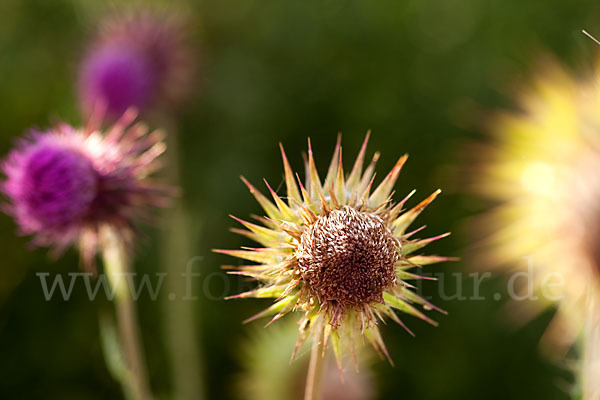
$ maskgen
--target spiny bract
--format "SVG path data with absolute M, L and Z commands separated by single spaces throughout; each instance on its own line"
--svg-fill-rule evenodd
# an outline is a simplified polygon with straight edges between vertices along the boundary
M 259 264 L 228 267 L 232 273 L 252 278 L 261 283 L 259 288 L 232 297 L 276 298 L 273 305 L 248 320 L 271 316 L 273 322 L 292 310 L 305 313 L 299 322 L 300 332 L 294 355 L 312 331 L 315 340 L 331 341 L 340 366 L 343 342 L 347 342 L 354 354 L 354 341 L 363 335 L 379 353 L 390 359 L 377 326 L 377 320 L 387 316 L 401 325 L 412 334 L 393 310 L 405 312 L 435 325 L 436 323 L 416 308 L 414 304 L 430 309 L 440 310 L 416 294 L 408 281 L 424 278 L 408 271 L 414 267 L 444 261 L 446 257 L 418 255 L 414 252 L 447 234 L 425 239 L 412 239 L 413 235 L 423 228 L 407 233 L 408 228 L 425 207 L 439 194 L 439 189 L 408 212 L 403 210 L 404 204 L 414 191 L 396 205 L 391 200 L 393 186 L 408 156 L 402 156 L 378 187 L 373 190 L 374 169 L 380 153 L 375 154 L 371 162 L 363 173 L 363 166 L 369 134 L 368 133 L 350 175 L 345 176 L 342 164 L 341 139 L 339 137 L 325 181 L 321 182 L 317 172 L 310 143 L 308 152 L 306 186 L 292 171 L 282 146 L 281 148 L 287 189 L 287 203 L 266 184 L 274 201 L 268 199 L 243 178 L 244 182 L 266 212 L 266 217 L 256 217 L 262 226 L 236 218 L 247 230 L 233 230 L 261 244 L 264 248 L 249 248 L 241 250 L 216 250 L 220 252 Z

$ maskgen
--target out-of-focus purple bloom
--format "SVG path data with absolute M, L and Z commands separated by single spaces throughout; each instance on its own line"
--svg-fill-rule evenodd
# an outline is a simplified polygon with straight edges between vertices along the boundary
M 192 53 L 186 42 L 184 25 L 180 19 L 171 14 L 157 13 L 139 9 L 132 12 L 106 18 L 103 22 L 96 38 L 81 65 L 79 84 L 79 94 L 84 108 L 89 112 L 100 106 L 107 109 L 108 115 L 114 117 L 120 115 L 126 108 L 135 107 L 143 111 L 153 107 L 170 108 L 178 104 L 189 93 L 193 70 Z
M 126 46 L 108 45 L 90 54 L 81 67 L 81 74 L 80 95 L 91 107 L 93 102 L 99 99 L 104 102 L 108 113 L 112 115 L 119 115 L 132 106 L 142 110 L 149 104 L 156 89 L 156 75 L 152 69 L 152 65 L 144 54 Z
M 131 245 L 136 220 L 147 215 L 152 208 L 166 206 L 172 189 L 154 183 L 147 177 L 160 167 L 157 158 L 167 149 L 159 132 L 148 133 L 147 127 L 140 123 L 132 124 L 136 117 L 135 113 L 127 111 L 115 125 L 106 132 L 90 127 L 80 130 L 64 124 L 43 132 L 35 131 L 22 140 L 3 162 L 1 168 L 5 178 L 0 185 L 0 189 L 8 200 L 3 210 L 14 218 L 22 234 L 34 236 L 34 245 L 48 246 L 61 251 L 76 242 L 87 265 L 91 266 L 99 245 L 99 233 L 102 227 L 108 226 L 118 233 L 127 245 Z

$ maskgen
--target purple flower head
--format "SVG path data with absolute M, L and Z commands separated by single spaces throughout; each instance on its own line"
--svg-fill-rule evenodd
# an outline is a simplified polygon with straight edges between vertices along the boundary
M 4 210 L 14 218 L 22 234 L 35 236 L 34 241 L 35 245 L 53 247 L 60 252 L 76 241 L 87 266 L 93 265 L 93 260 L 100 244 L 99 233 L 103 227 L 111 227 L 127 245 L 131 245 L 135 223 L 139 218 L 147 216 L 153 208 L 167 205 L 172 189 L 156 184 L 149 180 L 149 176 L 160 167 L 157 159 L 166 149 L 159 132 L 148 133 L 147 127 L 140 123 L 132 124 L 136 117 L 135 113 L 127 112 L 106 133 L 92 127 L 79 130 L 65 124 L 44 132 L 35 132 L 29 135 L 10 153 L 0 167 L 6 178 L 0 183 L 0 189 L 9 201 Z
M 107 113 L 113 116 L 119 116 L 130 107 L 141 109 L 145 108 L 151 101 L 157 84 L 156 77 L 151 64 L 144 54 L 126 46 L 108 45 L 90 54 L 81 66 L 80 87 L 80 95 L 83 101 L 87 103 L 86 107 L 92 108 L 95 102 L 102 102 L 106 108 Z
M 80 67 L 79 92 L 84 108 L 89 111 L 100 105 L 106 108 L 110 116 L 116 117 L 129 107 L 135 107 L 143 111 L 153 107 L 171 107 L 180 102 L 189 92 L 193 67 L 191 52 L 186 43 L 184 25 L 181 20 L 172 14 L 160 13 L 137 9 L 104 19 L 97 37 Z

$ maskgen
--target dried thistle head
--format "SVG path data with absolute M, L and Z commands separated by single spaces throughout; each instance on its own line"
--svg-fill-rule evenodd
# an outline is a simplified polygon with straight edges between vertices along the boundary
M 439 194 L 439 190 L 410 210 L 404 211 L 404 205 L 413 192 L 397 204 L 392 201 L 392 189 L 408 156 L 400 157 L 393 169 L 377 187 L 373 188 L 375 164 L 380 156 L 377 152 L 364 172 L 363 167 L 368 139 L 368 133 L 350 175 L 345 175 L 342 164 L 340 137 L 326 177 L 322 184 L 318 175 L 309 141 L 306 185 L 296 179 L 281 147 L 287 190 L 287 202 L 266 185 L 274 201 L 268 199 L 243 178 L 245 183 L 266 212 L 267 217 L 258 217 L 259 224 L 237 219 L 247 230 L 234 230 L 265 246 L 261 248 L 238 250 L 216 250 L 258 264 L 230 267 L 231 273 L 249 277 L 261 283 L 257 289 L 234 296 L 238 298 L 276 298 L 275 304 L 248 320 L 270 316 L 272 322 L 293 311 L 304 313 L 299 323 L 300 334 L 296 347 L 296 352 L 312 331 L 316 340 L 331 341 L 339 364 L 343 341 L 353 346 L 358 336 L 364 336 L 380 354 L 390 358 L 377 327 L 377 320 L 388 317 L 400 324 L 409 332 L 394 310 L 405 312 L 435 325 L 433 321 L 414 306 L 440 310 L 413 292 L 412 287 L 407 281 L 423 278 L 408 271 L 414 267 L 447 260 L 443 257 L 419 255 L 414 252 L 447 234 L 427 239 L 415 239 L 411 236 L 421 229 L 407 233 L 408 228 L 425 207 Z
M 401 245 L 379 215 L 363 211 L 359 211 L 347 205 L 317 217 L 316 221 L 305 229 L 301 236 L 296 255 L 299 270 L 302 280 L 312 289 L 319 299 L 331 302 L 335 301 L 342 306 L 358 306 L 365 303 L 383 302 L 383 292 L 396 283 L 395 263 L 400 257 L 397 250 Z

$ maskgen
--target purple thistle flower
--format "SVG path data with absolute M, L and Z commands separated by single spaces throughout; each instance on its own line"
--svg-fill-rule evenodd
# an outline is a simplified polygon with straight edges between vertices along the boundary
M 23 235 L 34 235 L 34 245 L 52 247 L 59 253 L 77 241 L 86 266 L 90 267 L 98 250 L 100 229 L 104 226 L 109 226 L 119 233 L 121 239 L 130 247 L 134 234 L 136 220 L 147 216 L 152 208 L 166 206 L 172 189 L 154 183 L 147 177 L 160 167 L 157 158 L 167 149 L 159 132 L 148 133 L 147 127 L 140 123 L 132 124 L 137 115 L 131 111 L 124 114 L 108 132 L 102 132 L 91 125 L 85 129 L 79 129 L 63 124 L 43 132 L 35 131 L 19 142 L 17 148 L 10 153 L 1 165 L 1 169 L 6 178 L 0 183 L 0 189 L 9 201 L 4 208 L 5 213 L 13 216 Z
M 133 107 L 145 111 L 152 107 L 171 107 L 180 102 L 187 94 L 189 90 L 193 67 L 191 51 L 186 45 L 184 24 L 173 15 L 153 13 L 147 10 L 136 10 L 132 12 L 110 17 L 104 20 L 98 35 L 80 67 L 79 94 L 84 108 L 90 112 L 100 105 L 113 117 L 121 115 L 126 108 Z

